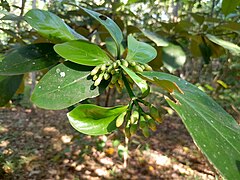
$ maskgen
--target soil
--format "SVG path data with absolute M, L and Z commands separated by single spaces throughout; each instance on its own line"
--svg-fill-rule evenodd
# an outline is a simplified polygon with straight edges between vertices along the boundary
M 119 131 L 113 133 L 107 136 L 102 136 L 96 137 L 84 135 L 74 130 L 69 123 L 66 116 L 66 111 L 50 111 L 38 109 L 27 109 L 21 107 L 5 108 L 0 109 L 0 179 L 15 179 L 19 180 L 46 179 L 62 179 L 67 180 L 90 179 L 175 179 L 214 179 L 218 176 L 212 167 L 194 144 L 192 139 L 179 118 L 175 115 L 164 117 L 164 122 L 158 126 L 157 132 L 152 132 L 150 137 L 146 138 L 140 133 L 133 137 L 128 144 L 128 153 L 127 166 L 124 165 L 123 155 L 125 148 L 125 143 L 123 134 Z

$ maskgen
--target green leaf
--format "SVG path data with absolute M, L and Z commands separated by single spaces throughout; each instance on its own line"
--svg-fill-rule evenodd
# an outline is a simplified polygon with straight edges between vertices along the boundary
M 94 86 L 92 79 L 90 75 L 91 68 L 70 62 L 65 62 L 64 64 L 60 64 L 54 67 L 46 73 L 37 85 L 34 90 L 31 98 L 32 102 L 36 104 L 39 107 L 46 109 L 50 109 L 57 110 L 66 108 L 88 98 L 92 98 L 97 96 L 104 91 L 107 85 L 106 83 L 103 83 L 97 87 Z
M 177 68 L 182 67 L 186 60 L 186 55 L 182 48 L 180 46 L 173 44 L 169 44 L 169 46 L 165 47 L 163 47 L 162 59 L 163 59 L 164 66 L 171 72 L 175 71 Z
M 227 49 L 234 55 L 235 55 L 239 56 L 240 54 L 240 48 L 239 46 L 228 41 L 223 40 L 218 38 L 218 37 L 208 34 L 205 36 L 211 41 L 221 46 L 226 49 Z
M 128 53 L 126 59 L 130 61 L 134 61 L 142 63 L 147 63 L 154 59 L 157 55 L 157 51 L 151 46 L 143 42 L 138 41 L 131 35 L 129 35 L 128 38 Z
M 222 3 L 222 11 L 225 16 L 226 16 L 231 13 L 235 11 L 238 5 L 240 5 L 240 1 L 238 0 L 223 0 Z
M 24 17 L 27 22 L 41 35 L 46 38 L 54 42 L 63 42 L 72 40 L 81 39 L 86 40 L 86 38 L 77 33 L 66 24 L 65 24 L 63 20 L 54 14 L 48 11 L 41 10 L 37 9 L 32 9 L 26 13 Z
M 122 68 L 130 77 L 136 84 L 140 89 L 143 95 L 149 92 L 149 87 L 145 80 L 144 80 L 136 74 L 134 73 L 136 72 L 134 72 L 128 68 L 122 65 L 121 66 Z
M 14 75 L 23 74 L 28 72 L 40 70 L 51 66 L 57 63 L 60 59 L 60 58 L 57 54 L 53 49 L 53 44 L 47 43 L 41 43 L 39 44 L 34 44 L 21 47 L 13 51 L 6 55 L 0 64 L 0 75 Z
M 203 92 L 195 86 L 177 77 L 167 74 L 159 72 L 142 72 L 143 75 L 149 78 L 163 78 L 174 82 L 180 87 L 184 94 L 174 91 L 173 96 L 176 100 L 176 103 L 167 98 L 167 102 L 169 103 L 171 107 L 175 109 L 182 119 L 190 134 L 194 140 L 195 143 L 220 172 L 226 179 L 240 179 L 240 172 L 239 174 L 240 166 L 240 127 L 234 119 L 226 112 L 219 105 Z
M 146 30 L 142 30 L 143 34 L 152 41 L 158 46 L 168 46 L 169 42 L 167 41 L 162 37 L 156 33 Z
M 120 106 L 108 108 L 98 106 L 90 104 L 83 104 L 78 106 L 70 112 L 67 115 L 71 125 L 78 131 L 85 134 L 92 135 L 101 135 L 110 133 L 114 130 L 116 129 L 116 118 L 125 111 L 126 111 L 128 106 Z
M 96 45 L 86 41 L 82 41 L 76 40 L 75 41 L 71 41 L 60 44 L 58 44 L 54 46 L 54 50 L 61 56 L 66 59 L 76 63 L 79 64 L 90 66 L 94 66 L 98 65 L 103 64 L 110 61 L 109 57 L 106 54 L 101 48 Z
M 116 47 L 113 39 L 108 37 L 105 41 L 107 50 L 114 56 L 112 57 L 117 57 L 117 48 Z M 124 52 L 124 48 L 122 44 L 120 46 L 120 55 Z
M 123 36 L 121 30 L 118 26 L 113 20 L 106 16 L 91 10 L 84 8 L 81 7 L 83 10 L 95 19 L 100 23 L 107 29 L 114 40 L 118 48 L 119 48 L 121 43 L 123 39 Z
M 23 77 L 22 75 L 19 75 L 15 76 L 0 76 L 0 106 L 3 106 L 9 102 L 9 101 L 15 93 L 20 85 Z

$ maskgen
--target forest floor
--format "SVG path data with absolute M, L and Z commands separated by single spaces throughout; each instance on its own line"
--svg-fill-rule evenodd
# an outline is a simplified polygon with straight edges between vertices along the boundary
M 190 136 L 182 122 L 176 115 L 171 116 L 165 116 L 164 121 L 158 128 L 157 132 L 152 132 L 150 138 L 145 138 L 140 133 L 132 138 L 129 144 L 127 169 L 124 166 L 122 155 L 125 149 L 124 142 L 124 135 L 120 132 L 116 132 L 108 136 L 93 137 L 81 134 L 75 131 L 68 122 L 66 115 L 66 111 L 49 111 L 38 109 L 33 110 L 20 107 L 7 109 L 0 109 L 0 179 L 15 179 L 19 180 L 38 179 L 62 179 L 67 180 L 90 179 L 192 179 L 213 179 L 217 176 L 212 167 L 207 161 L 194 144 Z

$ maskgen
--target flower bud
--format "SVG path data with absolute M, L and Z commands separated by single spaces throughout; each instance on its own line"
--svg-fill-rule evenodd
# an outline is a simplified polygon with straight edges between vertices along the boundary
M 151 106 L 150 109 L 150 114 L 153 119 L 158 122 L 161 123 L 162 121 L 161 117 L 157 108 L 153 106 Z
M 145 126 L 142 130 L 143 135 L 147 138 L 150 136 L 149 130 L 147 126 Z
M 131 124 L 135 124 L 139 119 L 139 112 L 137 111 L 135 111 L 131 114 L 130 119 Z
M 130 128 L 130 132 L 131 136 L 135 134 L 136 134 L 138 126 L 137 124 L 131 124 Z
M 127 112 L 126 111 L 124 112 L 117 117 L 116 122 L 116 127 L 119 127 L 123 124 L 125 116 Z
M 104 71 L 106 70 L 106 64 L 104 64 L 101 66 L 101 70 Z
M 122 64 L 123 66 L 128 67 L 129 64 L 128 63 L 126 60 L 122 60 Z
M 93 76 L 97 74 L 100 68 L 100 66 L 96 66 L 91 72 L 90 75 Z
M 98 75 L 94 75 L 92 79 L 95 81 L 98 77 Z
M 103 74 L 100 74 L 98 78 L 94 83 L 94 86 L 98 86 L 101 82 L 103 77 Z
M 148 122 L 148 126 L 152 131 L 156 131 L 157 130 L 157 126 L 154 120 L 153 119 L 149 119 Z
M 110 75 L 107 73 L 104 74 L 104 79 L 107 80 L 110 78 Z
M 147 71 L 152 71 L 152 67 L 147 64 L 144 64 L 146 72 Z

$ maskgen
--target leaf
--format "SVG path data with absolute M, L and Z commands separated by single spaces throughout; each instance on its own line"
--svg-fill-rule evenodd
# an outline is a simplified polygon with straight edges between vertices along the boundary
M 114 56 L 112 57 L 117 57 L 117 49 L 115 45 L 114 40 L 111 38 L 106 38 L 106 40 L 105 41 L 107 50 Z M 124 52 L 124 48 L 122 44 L 120 46 L 120 55 Z
M 223 0 L 222 3 L 222 11 L 225 16 L 226 16 L 231 13 L 235 11 L 237 7 L 240 3 L 240 1 L 238 0 Z
M 240 48 L 239 46 L 228 41 L 223 40 L 218 38 L 218 37 L 208 34 L 205 36 L 211 41 L 221 46 L 226 49 L 227 49 L 234 55 L 235 55 L 239 56 L 240 54 Z
M 54 50 L 61 56 L 66 59 L 76 63 L 79 64 L 90 66 L 94 66 L 98 65 L 103 64 L 110 61 L 109 57 L 106 54 L 101 48 L 96 45 L 86 41 L 82 41 L 76 40 L 75 41 L 71 41 L 60 44 L 58 44 L 54 46 Z
M 86 40 L 86 38 L 77 33 L 66 24 L 65 24 L 63 20 L 54 14 L 48 11 L 41 10 L 37 9 L 32 9 L 26 13 L 24 17 L 28 24 L 30 24 L 39 34 L 48 39 L 54 42 L 63 42 L 72 40 L 81 39 Z
M 177 68 L 182 67 L 186 60 L 186 55 L 182 48 L 180 46 L 173 44 L 169 44 L 169 46 L 165 47 L 163 47 L 163 52 L 162 57 L 164 65 L 167 69 L 171 72 L 175 71 Z
M 113 20 L 106 16 L 94 11 L 81 7 L 84 11 L 95 19 L 100 23 L 107 29 L 114 40 L 118 48 L 119 46 L 120 48 L 120 45 L 123 39 L 123 36 L 121 30 L 118 26 Z
M 173 95 L 177 102 L 176 103 L 167 98 L 167 102 L 169 103 L 171 107 L 175 109 L 182 119 L 194 141 L 204 154 L 209 160 L 220 172 L 226 179 L 240 179 L 240 172 L 239 174 L 240 166 L 240 127 L 234 119 L 226 112 L 219 105 L 203 92 L 195 86 L 177 77 L 168 74 L 157 72 L 142 72 L 143 75 L 149 78 L 153 78 L 153 77 L 161 79 L 162 78 L 175 82 L 184 93 L 184 94 L 179 93 L 175 90 Z
M 28 72 L 40 70 L 51 66 L 57 63 L 60 59 L 60 58 L 57 54 L 53 49 L 53 44 L 47 43 L 42 43 L 38 44 L 34 44 L 25 46 L 14 50 L 5 56 L 1 63 L 0 64 L 0 75 L 14 75 L 23 74 Z
M 174 91 L 175 90 L 183 94 L 183 91 L 178 87 L 176 83 L 168 80 L 163 79 L 159 79 L 154 77 L 153 79 L 155 83 L 156 84 L 164 89 L 170 93 L 173 93 Z
M 23 77 L 22 75 L 19 75 L 15 76 L 0 76 L 0 106 L 3 106 L 9 102 L 9 101 L 15 93 L 20 85 Z
M 142 63 L 147 63 L 154 59 L 157 55 L 157 51 L 151 46 L 143 42 L 138 41 L 131 35 L 129 35 L 128 38 L 128 53 L 126 59 L 130 61 L 134 61 Z
M 122 65 L 121 66 L 122 68 L 130 77 L 136 84 L 140 89 L 143 95 L 148 93 L 149 91 L 149 87 L 145 80 L 144 80 L 136 74 L 134 73 L 136 72 L 134 72 L 128 68 Z
M 39 107 L 46 109 L 51 109 L 56 110 L 63 109 L 75 104 L 88 98 L 92 98 L 97 96 L 106 89 L 107 83 L 103 83 L 97 87 L 94 86 L 92 79 L 90 75 L 91 68 L 70 62 L 65 62 L 65 63 L 57 65 L 47 72 L 36 86 L 34 90 L 31 98 L 32 102 L 36 104 Z
M 162 37 L 156 33 L 146 30 L 142 30 L 143 34 L 148 38 L 154 42 L 157 46 L 168 46 L 169 42 L 167 41 Z
M 120 106 L 108 108 L 98 106 L 90 104 L 84 104 L 77 106 L 77 107 L 67 114 L 70 124 L 78 131 L 85 134 L 92 135 L 101 135 L 110 133 L 114 130 L 116 129 L 116 125 L 115 119 L 126 110 L 128 106 Z

